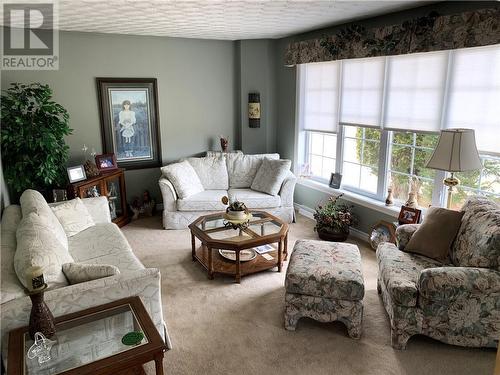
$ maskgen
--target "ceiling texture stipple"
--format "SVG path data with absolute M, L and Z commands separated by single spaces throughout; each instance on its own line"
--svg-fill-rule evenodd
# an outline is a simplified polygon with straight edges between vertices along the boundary
M 270 0 L 265 1 L 217 0 L 195 0 L 191 1 L 179 0 L 171 1 L 145 0 L 59 0 L 59 30 L 74 31 L 195 38 L 229 40 L 279 38 L 357 19 L 384 14 L 428 4 L 430 2 L 418 1 L 292 1 Z

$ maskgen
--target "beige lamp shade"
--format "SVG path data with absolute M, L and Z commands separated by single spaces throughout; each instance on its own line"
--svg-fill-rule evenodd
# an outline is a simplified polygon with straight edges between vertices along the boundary
M 476 146 L 474 129 L 448 129 L 441 131 L 438 143 L 429 161 L 427 162 L 426 167 L 450 172 L 457 172 L 481 169 L 482 165 Z

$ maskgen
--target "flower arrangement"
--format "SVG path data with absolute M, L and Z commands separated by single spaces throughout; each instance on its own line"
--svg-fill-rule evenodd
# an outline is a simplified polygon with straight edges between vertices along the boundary
M 337 202 L 344 195 L 342 194 L 335 197 L 333 196 L 329 198 L 327 203 L 323 206 L 319 205 L 316 209 L 314 215 L 314 219 L 316 220 L 316 224 L 313 230 L 317 231 L 321 238 L 326 239 L 331 239 L 329 238 L 323 238 L 323 233 L 328 237 L 332 237 L 328 235 L 338 235 L 334 240 L 346 240 L 350 226 L 354 225 L 357 220 L 352 211 L 353 206 Z

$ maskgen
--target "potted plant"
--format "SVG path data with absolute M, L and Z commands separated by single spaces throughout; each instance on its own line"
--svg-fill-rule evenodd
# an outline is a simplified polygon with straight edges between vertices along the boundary
M 13 199 L 17 200 L 21 193 L 28 188 L 39 190 L 43 193 L 47 193 L 48 189 L 57 186 L 66 186 L 66 166 L 69 148 L 63 139 L 73 131 L 68 126 L 69 117 L 68 112 L 59 104 L 52 100 L 52 91 L 49 86 L 38 83 L 26 84 L 12 83 L 10 88 L 2 92 L 0 119 L 2 124 L 1 131 L 1 152 L 5 181 L 14 195 Z
M 318 232 L 319 237 L 324 240 L 331 241 L 341 242 L 346 240 L 349 234 L 349 228 L 355 223 L 356 219 L 352 212 L 353 206 L 337 202 L 342 197 L 343 193 L 338 196 L 329 198 L 327 203 L 323 206 L 319 205 L 315 210 L 314 217 L 316 224 L 314 230 Z
M 223 204 L 228 205 L 227 209 L 226 210 L 227 215 L 232 219 L 237 220 L 243 220 L 247 218 L 248 210 L 246 206 L 243 202 L 237 201 L 229 202 L 229 200 L 225 195 L 222 199 Z

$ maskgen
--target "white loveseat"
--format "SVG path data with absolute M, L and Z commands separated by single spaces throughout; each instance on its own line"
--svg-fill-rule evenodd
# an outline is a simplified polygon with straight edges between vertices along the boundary
M 136 296 L 140 297 L 160 334 L 170 348 L 170 342 L 163 319 L 160 287 L 161 283 L 159 270 L 155 268 L 147 268 L 138 260 L 120 229 L 111 220 L 106 197 L 81 199 L 93 219 L 94 225 L 68 238 L 67 249 L 74 262 L 87 264 L 110 265 L 117 267 L 120 273 L 115 275 L 71 285 L 67 282 L 57 285 L 53 284 L 45 294 L 45 301 L 55 317 L 111 302 L 125 297 Z M 8 332 L 14 329 L 28 324 L 31 307 L 31 302 L 15 271 L 14 260 L 17 246 L 16 233 L 19 227 L 23 226 L 24 233 L 31 228 L 21 224 L 23 217 L 21 206 L 11 205 L 4 209 L 1 224 L 1 322 L 2 356 L 5 364 L 7 357 Z M 51 215 L 51 210 L 39 192 L 29 191 L 36 203 L 47 215 Z M 43 226 L 43 230 L 53 230 L 49 219 Z M 41 228 L 33 228 L 36 234 Z M 57 219 L 55 215 L 51 219 Z
M 252 182 L 265 158 L 275 160 L 280 158 L 279 154 L 269 154 L 247 155 L 240 153 L 216 154 L 212 153 L 202 158 L 192 158 L 184 159 L 193 167 L 203 186 L 203 191 L 181 198 L 176 190 L 175 185 L 167 176 L 165 167 L 162 168 L 162 176 L 159 181 L 163 199 L 163 225 L 165 229 L 183 229 L 200 216 L 225 210 L 226 206 L 221 201 L 222 196 L 227 196 L 231 201 L 238 200 L 244 202 L 249 209 L 257 209 L 266 211 L 289 223 L 294 220 L 294 213 L 293 200 L 296 178 L 291 171 L 287 171 L 286 177 L 282 183 L 277 195 L 272 195 L 251 189 Z M 189 184 L 189 181 L 184 181 L 183 184 Z

